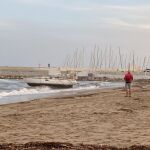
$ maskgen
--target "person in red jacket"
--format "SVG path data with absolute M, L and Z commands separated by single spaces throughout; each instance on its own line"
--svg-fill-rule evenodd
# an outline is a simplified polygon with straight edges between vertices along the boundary
M 133 76 L 131 72 L 129 71 L 125 74 L 124 78 L 125 84 L 126 93 L 126 97 L 129 97 L 127 96 L 131 97 L 131 84 L 133 80 Z

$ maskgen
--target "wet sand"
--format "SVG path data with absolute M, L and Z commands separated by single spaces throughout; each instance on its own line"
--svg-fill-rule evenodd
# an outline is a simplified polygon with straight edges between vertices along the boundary
M 115 89 L 109 89 L 93 91 L 90 92 L 67 96 L 60 96 L 56 98 L 49 98 L 13 104 L 4 105 L 0 106 L 0 143 L 6 143 L 23 144 L 29 142 L 60 142 L 71 143 L 76 145 L 81 143 L 86 144 L 101 144 L 110 146 L 123 147 L 128 147 L 134 145 L 150 145 L 150 80 L 145 82 L 134 83 L 133 92 L 132 97 L 125 97 L 125 92 L 123 88 Z

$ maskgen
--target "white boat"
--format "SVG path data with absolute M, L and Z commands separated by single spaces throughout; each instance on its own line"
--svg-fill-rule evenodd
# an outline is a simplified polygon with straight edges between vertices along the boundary
M 76 80 L 68 79 L 53 78 L 47 77 L 36 77 L 32 78 L 25 78 L 23 79 L 25 83 L 26 82 L 29 86 L 39 86 L 43 85 L 52 87 L 57 88 L 69 88 L 73 87 L 73 85 L 77 83 Z

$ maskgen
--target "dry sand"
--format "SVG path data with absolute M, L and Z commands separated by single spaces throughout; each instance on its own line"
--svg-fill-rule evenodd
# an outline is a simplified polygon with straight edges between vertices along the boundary
M 34 142 L 38 141 L 45 142 L 65 142 L 75 144 L 83 143 L 84 144 L 101 144 L 120 147 L 127 147 L 135 144 L 138 145 L 150 145 L 150 81 L 145 82 L 139 82 L 134 85 L 133 89 L 133 93 L 132 97 L 125 97 L 125 93 L 123 89 L 112 89 L 92 91 L 87 93 L 69 96 L 66 97 L 50 98 L 19 103 L 0 106 L 0 143 L 12 143 L 23 144 L 29 142 Z

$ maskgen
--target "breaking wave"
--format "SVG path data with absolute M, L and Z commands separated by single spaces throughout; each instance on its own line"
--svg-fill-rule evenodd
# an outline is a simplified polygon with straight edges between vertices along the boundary
M 91 90 L 102 88 L 110 88 L 117 87 L 121 87 L 124 85 L 121 83 L 101 82 L 83 82 L 85 81 L 80 82 L 72 88 L 68 89 L 53 89 L 49 87 L 45 86 L 37 87 L 31 87 L 22 81 L 18 80 L 7 80 L 1 79 L 0 82 L 0 104 L 4 104 L 17 102 L 31 100 L 40 98 L 44 98 L 53 95 L 55 95 L 59 93 L 72 93 L 80 91 Z

